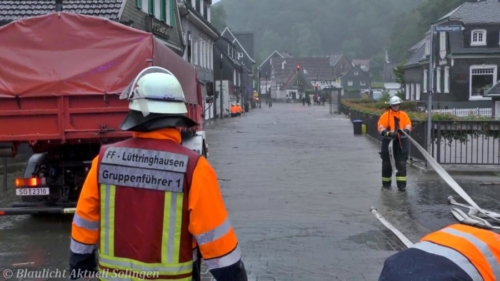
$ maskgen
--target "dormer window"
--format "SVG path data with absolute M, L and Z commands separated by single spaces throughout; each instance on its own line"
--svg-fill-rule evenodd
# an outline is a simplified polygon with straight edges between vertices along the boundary
M 482 46 L 486 45 L 486 30 L 473 30 L 471 33 L 471 46 Z
M 356 71 L 354 71 L 354 75 L 357 76 L 359 73 Z

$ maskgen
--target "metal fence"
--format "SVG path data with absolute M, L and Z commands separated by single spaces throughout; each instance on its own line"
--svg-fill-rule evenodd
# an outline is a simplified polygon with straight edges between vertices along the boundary
M 433 123 L 434 138 L 433 142 L 432 153 L 433 157 L 440 163 L 447 164 L 464 164 L 487 165 L 496 165 L 500 164 L 500 142 L 499 133 L 500 121 L 439 121 Z
M 434 121 L 432 131 L 431 155 L 435 158 L 438 163 L 445 164 L 491 165 L 500 165 L 500 121 Z M 351 120 L 362 120 L 366 127 L 366 133 L 370 136 L 379 141 L 382 139 L 378 132 L 377 127 L 378 120 L 380 116 L 376 114 L 370 114 L 364 113 L 350 109 L 342 105 L 341 108 L 342 113 L 350 116 Z M 427 122 L 413 121 L 413 128 L 411 137 L 427 150 Z M 410 160 L 425 162 L 423 155 L 410 143 Z

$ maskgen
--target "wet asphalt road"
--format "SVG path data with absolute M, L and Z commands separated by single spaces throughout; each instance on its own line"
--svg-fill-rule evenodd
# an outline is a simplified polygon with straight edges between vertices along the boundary
M 377 280 L 385 258 L 404 247 L 368 210 L 375 205 L 381 214 L 414 242 L 427 233 L 454 222 L 446 198 L 454 192 L 436 175 L 423 173 L 415 169 L 409 169 L 408 193 L 380 190 L 380 159 L 378 155 L 378 144 L 366 137 L 353 137 L 351 121 L 342 116 L 330 116 L 326 106 L 304 107 L 300 104 L 274 104 L 272 108 L 255 109 L 245 116 L 219 121 L 207 128 L 210 160 L 217 172 L 230 217 L 240 241 L 244 258 L 251 280 L 322 280 Z M 68 268 L 68 251 L 72 217 L 48 217 L 12 216 L 0 218 L 0 270 L 22 268 L 28 263 L 31 270 L 39 269 L 64 270 Z M 453 176 L 478 204 L 488 209 L 500 209 L 496 199 L 500 197 L 500 186 L 479 186 L 482 181 L 500 181 L 476 177 Z M 12 187 L 6 193 L 0 186 L 0 206 L 8 206 L 14 197 Z M 10 182 L 20 174 L 10 173 Z M 0 273 L 0 281 L 7 280 Z M 26 280 L 41 280 L 30 277 Z

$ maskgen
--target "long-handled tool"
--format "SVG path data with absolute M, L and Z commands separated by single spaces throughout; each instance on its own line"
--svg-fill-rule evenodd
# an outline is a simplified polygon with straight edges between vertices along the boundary
M 414 245 L 413 244 L 410 240 L 397 229 L 381 215 L 380 215 L 377 210 L 373 205 L 370 209 L 373 214 L 378 218 L 380 222 L 396 235 L 404 245 L 408 248 L 409 248 Z
M 488 214 L 473 201 L 472 199 L 458 184 L 444 169 L 433 157 L 414 140 L 405 132 L 402 130 L 400 132 L 407 136 L 412 143 L 422 154 L 428 162 L 445 182 L 470 205 L 478 210 L 478 212 L 495 221 L 500 223 L 500 219 L 495 217 Z

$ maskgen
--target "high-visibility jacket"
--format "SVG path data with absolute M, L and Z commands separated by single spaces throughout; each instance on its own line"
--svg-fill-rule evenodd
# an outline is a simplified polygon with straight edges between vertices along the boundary
M 197 247 L 210 270 L 226 267 L 237 263 L 242 258 L 235 232 L 229 220 L 218 185 L 216 174 L 205 158 L 180 145 L 181 139 L 180 132 L 174 129 L 162 129 L 157 131 L 146 133 L 134 133 L 134 138 L 102 148 L 98 157 L 94 159 L 80 195 L 72 225 L 71 253 L 86 254 L 92 253 L 98 243 L 99 251 L 99 268 L 104 272 L 117 272 L 128 273 L 131 278 L 121 280 L 131 280 L 149 273 L 147 279 L 180 280 L 192 280 L 193 263 Z
M 409 117 L 405 112 L 400 110 L 396 111 L 389 109 L 388 111 L 384 112 L 381 116 L 378 121 L 378 132 L 381 133 L 384 131 L 396 132 L 398 133 L 399 147 L 401 148 L 401 152 L 406 155 L 409 149 L 409 144 L 408 140 L 406 136 L 398 132 L 399 128 L 401 131 L 405 129 L 411 132 L 412 128 L 412 123 Z M 388 147 L 390 139 L 386 137 L 382 138 L 381 151 L 382 155 L 389 155 Z
M 495 280 L 500 280 L 500 235 L 494 232 L 466 225 L 459 224 L 455 224 L 423 237 L 420 242 L 413 247 L 432 254 L 444 257 L 452 261 L 469 275 L 472 280 L 482 280 L 486 281 Z
M 490 231 L 470 226 L 459 224 L 454 224 L 424 236 L 420 241 L 409 248 L 393 255 L 386 260 L 378 281 L 401 281 L 440 280 L 487 281 L 500 280 L 500 235 Z
M 405 112 L 400 110 L 396 111 L 390 109 L 383 113 L 379 119 L 378 124 L 378 132 L 381 133 L 385 130 L 386 131 L 397 132 L 398 129 L 402 130 L 406 129 L 410 131 L 412 130 L 412 122 L 408 116 Z

